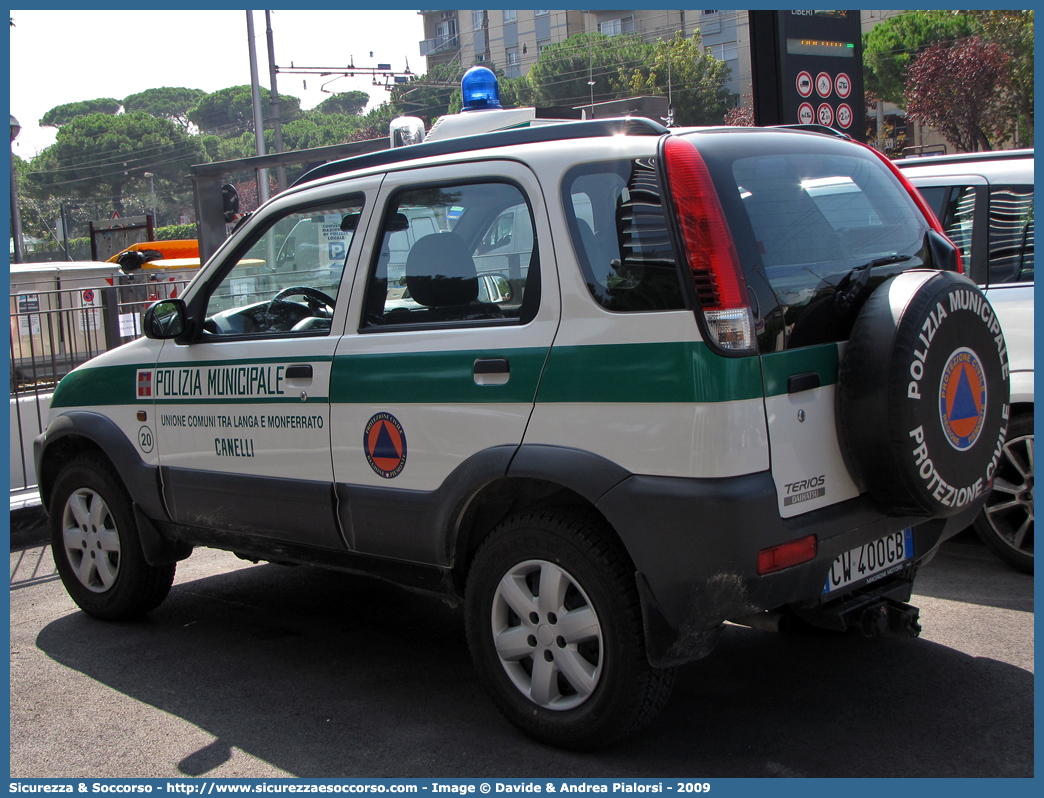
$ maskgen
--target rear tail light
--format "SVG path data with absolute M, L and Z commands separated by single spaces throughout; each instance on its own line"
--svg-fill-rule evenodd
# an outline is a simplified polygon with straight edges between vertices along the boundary
M 817 545 L 815 534 L 776 546 L 759 551 L 757 563 L 757 574 L 763 575 L 802 563 L 810 561 L 816 557 Z
M 669 137 L 664 143 L 664 157 L 668 185 L 699 306 L 704 316 L 712 344 L 725 351 L 740 352 L 755 349 L 754 322 L 742 269 L 722 208 L 704 161 L 693 144 L 679 137 Z
M 949 241 L 953 246 L 956 253 L 958 273 L 964 274 L 964 267 L 959 249 L 945 233 L 941 224 L 934 212 L 917 189 L 909 181 L 899 168 L 884 154 L 866 144 L 861 144 L 879 158 L 891 171 L 911 197 L 928 222 L 929 226 Z

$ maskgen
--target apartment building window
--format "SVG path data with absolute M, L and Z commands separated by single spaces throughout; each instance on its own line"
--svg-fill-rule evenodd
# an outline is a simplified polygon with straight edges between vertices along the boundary
M 537 16 L 541 16 L 550 14 L 549 10 L 535 10 L 534 15 Z
M 507 62 L 509 66 L 518 66 L 520 63 L 520 54 L 518 48 L 513 48 L 506 51 Z
M 505 23 L 516 22 L 517 20 L 517 10 L 503 10 L 503 20 Z
M 709 45 L 705 47 L 705 52 L 722 61 L 736 60 L 739 56 L 739 49 L 737 41 L 728 43 Z
M 552 41 L 549 39 L 545 40 L 537 40 L 537 51 L 538 55 L 547 47 L 551 45 Z
M 480 10 L 478 11 L 472 11 L 472 20 L 473 30 L 481 30 L 483 27 L 483 22 L 484 12 Z
M 635 30 L 634 18 L 632 17 L 614 19 L 598 23 L 598 32 L 608 36 L 613 36 L 620 35 L 624 33 L 633 33 Z

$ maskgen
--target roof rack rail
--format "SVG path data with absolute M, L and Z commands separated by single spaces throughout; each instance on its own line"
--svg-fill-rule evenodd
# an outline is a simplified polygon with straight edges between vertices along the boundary
M 848 140 L 851 140 L 851 136 L 828 126 L 817 124 L 782 124 L 778 125 L 772 125 L 769 127 L 794 129 L 830 135 Z
M 1033 158 L 1033 148 L 1021 148 L 1010 150 L 1000 150 L 980 152 L 947 154 L 907 156 L 896 162 L 910 163 L 914 162 L 927 164 L 932 163 L 959 163 L 989 161 L 998 161 Z
M 616 118 L 559 123 L 466 136 L 385 150 L 330 162 L 314 168 L 295 181 L 293 186 L 342 173 L 428 157 L 521 144 L 621 135 L 662 135 L 670 132 L 668 128 L 650 119 L 639 117 Z

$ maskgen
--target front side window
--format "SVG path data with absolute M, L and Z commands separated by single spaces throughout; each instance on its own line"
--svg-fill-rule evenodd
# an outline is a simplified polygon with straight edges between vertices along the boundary
M 563 200 L 575 252 L 586 283 L 594 300 L 607 310 L 618 312 L 654 311 L 685 308 L 685 299 L 663 209 L 653 159 L 607 162 L 576 167 L 567 173 L 563 182 Z
M 362 208 L 361 196 L 340 201 L 335 205 L 297 210 L 282 217 L 257 235 L 209 296 L 206 307 L 205 331 L 212 335 L 322 334 L 329 331 L 347 256 Z
M 391 329 L 421 325 L 473 325 L 513 323 L 532 319 L 539 298 L 537 258 L 531 210 L 518 186 L 507 182 L 482 182 L 404 189 L 395 193 L 384 212 L 375 259 L 371 265 L 362 330 Z

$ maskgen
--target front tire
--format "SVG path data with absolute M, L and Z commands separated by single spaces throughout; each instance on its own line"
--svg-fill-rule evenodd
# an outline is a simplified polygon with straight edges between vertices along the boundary
M 56 567 L 68 592 L 78 606 L 89 615 L 106 620 L 122 620 L 139 617 L 157 607 L 165 599 L 173 583 L 176 565 L 151 566 L 146 562 L 139 539 L 129 495 L 109 462 L 98 455 L 83 455 L 65 466 L 55 482 L 49 514 L 53 555 Z
M 1034 428 L 1032 415 L 1026 414 L 1013 417 L 1009 430 L 1008 438 L 1004 446 L 993 487 L 982 510 L 974 521 L 974 528 L 986 546 L 1001 559 L 1013 567 L 1027 573 L 1034 572 L 1034 515 L 1033 504 L 1034 482 Z
M 647 724 L 663 707 L 673 686 L 674 669 L 654 669 L 646 659 L 641 609 L 632 566 L 605 523 L 592 515 L 559 510 L 523 512 L 504 520 L 478 550 L 469 572 L 465 610 L 469 646 L 479 677 L 501 712 L 524 733 L 543 742 L 576 749 L 588 749 L 612 744 Z

